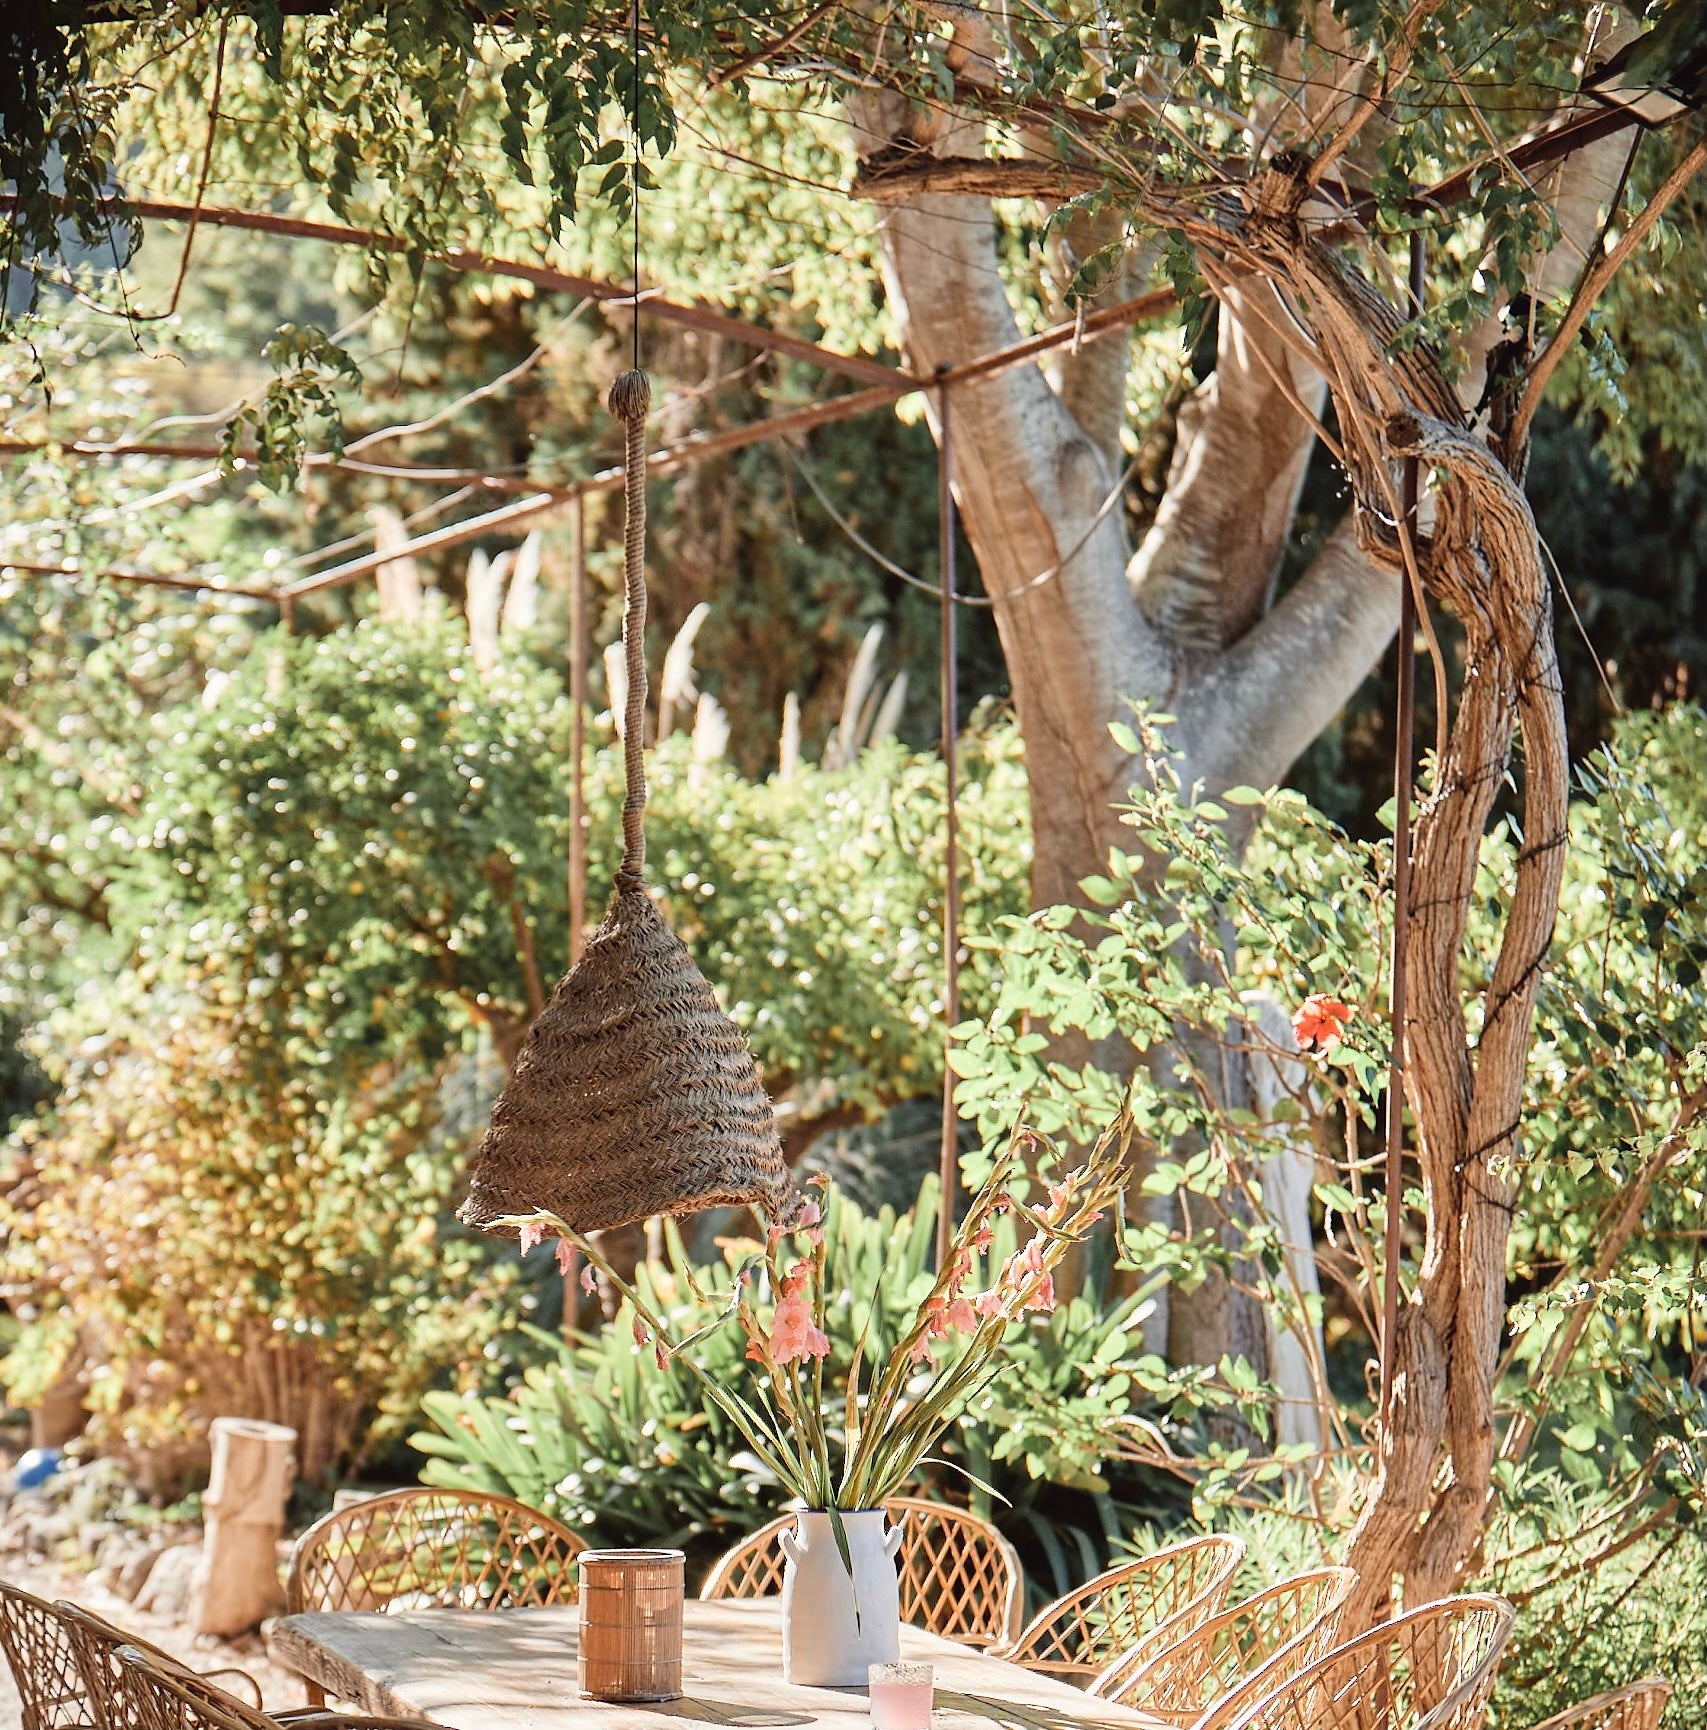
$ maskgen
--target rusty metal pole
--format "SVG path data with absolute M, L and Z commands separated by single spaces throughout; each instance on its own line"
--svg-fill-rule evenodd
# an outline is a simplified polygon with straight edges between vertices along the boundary
M 585 732 L 589 647 L 584 497 L 578 493 L 573 501 L 570 606 L 570 686 L 571 708 L 568 875 L 569 957 L 571 966 L 579 960 L 584 945 L 586 886 L 586 822 L 584 778 Z
M 1417 458 L 1408 458 L 1403 473 L 1404 533 L 1412 552 L 1401 573 L 1401 606 L 1398 642 L 1395 760 L 1394 909 L 1390 1005 L 1392 1047 L 1385 1110 L 1386 1160 L 1385 1164 L 1386 1214 L 1381 1352 L 1380 1413 L 1383 1432 L 1390 1429 L 1399 1309 L 1404 1167 L 1404 1051 L 1410 911 L 1411 839 L 1410 813 L 1413 795 L 1415 703 L 1415 642 L 1419 601 L 1409 567 L 1416 556 L 1420 478 Z M 1420 318 L 1425 308 L 1426 260 L 1424 232 L 1415 228 L 1410 235 L 1410 294 L 1413 316 Z
M 959 975 L 960 911 L 957 803 L 957 625 L 955 593 L 955 512 L 952 489 L 952 445 L 949 389 L 938 388 L 940 438 L 939 449 L 940 682 L 942 749 L 945 771 L 945 842 L 943 911 L 944 989 L 944 1055 L 937 1260 L 938 1269 L 947 1266 L 954 1229 L 955 1199 L 958 1191 L 957 1122 L 954 1106 L 954 1074 L 946 1062 L 960 1015 Z
M 578 492 L 573 499 L 571 573 L 569 604 L 569 642 L 571 711 L 568 870 L 568 954 L 571 967 L 581 958 L 585 935 L 586 861 L 586 826 L 584 772 L 589 633 L 587 616 L 585 518 L 585 497 Z M 567 1342 L 578 1335 L 580 1251 L 571 1246 L 562 1270 L 563 1288 L 560 1333 Z

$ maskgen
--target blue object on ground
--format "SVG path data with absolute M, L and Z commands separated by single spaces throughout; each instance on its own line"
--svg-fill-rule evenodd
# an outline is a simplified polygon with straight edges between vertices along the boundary
M 59 1470 L 64 1457 L 57 1448 L 31 1448 L 20 1456 L 13 1473 L 13 1489 L 26 1490 L 38 1487 Z

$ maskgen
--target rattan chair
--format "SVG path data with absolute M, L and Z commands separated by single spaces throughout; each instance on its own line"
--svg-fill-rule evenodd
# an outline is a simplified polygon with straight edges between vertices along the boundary
M 1658 1730 L 1672 1691 L 1671 1684 L 1662 1678 L 1649 1677 L 1615 1690 L 1603 1693 L 1551 1717 L 1535 1726 L 1533 1730 Z
M 13 1675 L 21 1702 L 21 1730 L 79 1730 L 94 1723 L 93 1709 L 70 1635 L 54 1606 L 19 1587 L 0 1580 L 0 1644 Z
M 1245 1551 L 1244 1541 L 1224 1534 L 1191 1539 L 1108 1570 L 1044 1608 L 999 1657 L 1085 1685 L 1091 1684 L 1118 1658 L 1137 1666 L 1192 1630 L 1221 1607 Z
M 234 1667 L 197 1672 L 168 1653 L 83 1607 L 62 1599 L 52 1606 L 67 1634 L 88 1695 L 94 1730 L 132 1730 L 112 1704 L 122 1696 L 123 1675 L 118 1655 L 122 1648 L 131 1647 L 141 1652 L 157 1666 L 178 1676 L 189 1687 L 199 1686 L 217 1697 L 237 1691 L 228 1684 L 239 1681 L 253 1697 L 248 1703 L 254 1710 L 262 1710 L 262 1691 L 259 1682 L 245 1670 Z M 266 1713 L 274 1724 L 294 1725 L 298 1720 L 324 1717 L 324 1708 L 296 1708 Z
M 1247 1706 L 1325 1654 L 1335 1643 L 1340 1609 L 1356 1577 L 1349 1568 L 1325 1567 L 1286 1579 L 1207 1619 L 1176 1642 L 1135 1666 L 1124 1656 L 1097 1678 L 1090 1691 L 1113 1702 L 1130 1705 L 1183 1730 L 1221 1730 Z
M 126 1730 L 275 1730 L 276 1721 L 253 1707 L 131 1644 L 116 1649 L 106 1720 L 124 1725 Z M 307 1721 L 318 1730 L 421 1730 L 422 1720 L 323 1711 Z
M 1239 1712 L 1226 1730 L 1479 1730 L 1515 1612 L 1506 1600 L 1492 1595 L 1464 1594 L 1409 1611 L 1348 1640 Z
M 920 1498 L 899 1496 L 882 1504 L 902 1536 L 899 1557 L 901 1620 L 973 1647 L 990 1648 L 1012 1640 L 1022 1626 L 1024 1583 L 1017 1552 L 993 1525 L 963 1508 Z M 785 1559 L 779 1534 L 794 1528 L 793 1514 L 771 1521 L 719 1558 L 699 1591 L 702 1600 L 767 1597 L 781 1594 Z
M 473 1492 L 422 1488 L 386 1492 L 330 1513 L 309 1528 L 292 1549 L 286 1585 L 288 1611 L 357 1611 L 443 1607 L 492 1610 L 573 1602 L 577 1593 L 576 1556 L 587 1547 L 584 1539 L 549 1517 L 510 1498 Z

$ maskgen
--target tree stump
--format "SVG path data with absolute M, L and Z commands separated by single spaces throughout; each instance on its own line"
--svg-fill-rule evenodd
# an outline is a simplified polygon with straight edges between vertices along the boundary
M 283 1607 L 278 1570 L 278 1546 L 284 1530 L 286 1502 L 295 1476 L 297 1431 L 284 1426 L 243 1418 L 222 1417 L 211 1423 L 212 1471 L 204 1500 L 205 1528 L 201 1554 L 192 1583 L 188 1622 L 196 1633 L 225 1636 L 246 1632 Z

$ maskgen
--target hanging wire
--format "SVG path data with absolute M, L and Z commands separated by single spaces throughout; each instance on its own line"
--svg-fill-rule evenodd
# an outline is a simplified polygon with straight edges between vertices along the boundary
M 989 608 L 1009 604 L 1063 574 L 1112 510 L 1122 500 L 1139 464 L 1139 455 L 1131 460 L 1103 501 L 1084 533 L 1061 560 L 1011 591 L 994 597 L 952 592 L 945 597 L 940 585 L 924 580 L 894 562 L 862 536 L 830 500 L 806 462 L 785 442 L 780 447 L 801 475 L 832 522 L 856 548 L 900 581 L 935 597 L 968 607 Z

